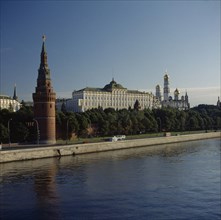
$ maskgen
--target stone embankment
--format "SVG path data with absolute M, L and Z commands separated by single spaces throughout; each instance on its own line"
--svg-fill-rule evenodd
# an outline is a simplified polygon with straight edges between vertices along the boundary
M 128 140 L 113 142 L 88 143 L 84 144 L 64 145 L 58 146 L 60 145 L 52 146 L 38 147 L 8 150 L 0 150 L 0 163 L 25 160 L 36 159 L 51 157 L 59 157 L 69 155 L 73 155 L 90 153 L 106 151 L 125 149 L 127 148 L 146 147 L 156 145 L 160 145 L 165 144 L 182 142 L 200 140 L 205 139 L 216 138 L 220 138 L 221 134 L 220 132 L 213 132 L 209 133 L 205 133 L 186 135 L 173 136 L 152 138 Z

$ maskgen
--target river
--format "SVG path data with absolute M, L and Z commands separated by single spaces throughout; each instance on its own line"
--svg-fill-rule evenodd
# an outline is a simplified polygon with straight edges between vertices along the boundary
M 0 218 L 6 220 L 17 219 L 69 219 L 151 219 L 180 219 L 221 220 L 221 194 L 220 183 L 221 179 L 220 162 L 221 149 L 220 144 L 220 139 L 210 139 L 206 140 L 187 142 L 183 143 L 114 151 L 57 158 L 43 159 L 0 164 L 1 175 L 0 180 Z

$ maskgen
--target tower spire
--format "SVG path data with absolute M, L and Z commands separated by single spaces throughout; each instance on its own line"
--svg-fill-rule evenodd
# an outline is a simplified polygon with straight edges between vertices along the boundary
M 45 42 L 46 38 L 46 36 L 44 34 L 42 37 L 43 42 Z
M 13 99 L 16 100 L 18 99 L 16 89 L 16 83 L 14 86 L 14 90 Z
M 47 59 L 47 54 L 45 44 L 46 37 L 44 34 L 42 37 L 43 42 L 42 44 L 42 48 L 40 58 L 41 56 L 40 62 L 40 66 L 38 70 L 38 81 L 45 81 L 46 79 L 50 80 L 50 70 L 48 66 Z
M 47 58 L 47 54 L 45 45 L 46 37 L 44 34 L 42 37 L 43 42 L 42 45 L 41 58 L 40 69 L 43 68 L 41 69 L 45 68 L 43 69 L 48 69 Z

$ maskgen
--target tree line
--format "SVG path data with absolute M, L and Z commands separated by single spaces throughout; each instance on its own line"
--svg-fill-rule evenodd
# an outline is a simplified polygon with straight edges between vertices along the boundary
M 207 130 L 214 130 L 221 129 L 221 108 L 213 105 L 199 105 L 199 106 L 186 110 L 180 110 L 168 107 L 159 109 L 147 109 L 141 110 L 137 107 L 126 109 L 116 110 L 112 108 L 104 109 L 100 107 L 95 109 L 88 110 L 80 113 L 69 112 L 63 107 L 60 111 L 56 111 L 56 123 L 57 139 L 70 139 L 74 133 L 76 137 L 89 137 L 102 136 L 125 135 L 130 135 L 148 133 L 161 132 Z M 33 108 L 24 104 L 18 112 L 12 112 L 6 109 L 0 110 L 0 142 L 5 143 L 9 143 L 9 131 L 10 133 L 10 142 L 35 142 L 37 134 L 37 129 L 35 121 L 34 122 Z

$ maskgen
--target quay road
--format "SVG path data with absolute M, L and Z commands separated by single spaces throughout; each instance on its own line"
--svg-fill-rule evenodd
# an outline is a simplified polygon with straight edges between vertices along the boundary
M 75 142 L 77 143 L 59 144 L 27 144 L 11 143 L 10 146 L 7 142 L 7 144 L 2 144 L 2 146 L 0 148 L 1 151 L 9 151 L 13 150 L 30 149 L 40 148 L 55 147 L 65 147 L 82 144 L 85 145 L 90 144 L 90 142 Z M 189 135 L 187 134 L 171 136 L 171 132 L 163 134 L 166 136 L 147 137 L 141 138 L 134 138 L 126 139 L 126 141 L 134 141 L 144 139 L 149 140 L 147 139 L 153 140 L 156 138 L 165 139 L 163 138 L 174 137 L 178 137 L 193 136 L 197 137 L 199 134 L 201 138 L 198 139 L 207 139 L 207 135 L 209 138 L 210 136 L 213 137 L 214 135 L 221 138 L 221 131 L 216 131 L 214 132 L 189 134 Z M 104 139 L 103 141 L 91 142 L 91 144 L 99 144 L 107 142 L 110 142 Z M 163 143 L 159 143 L 162 144 L 165 142 L 163 140 Z M 181 137 L 181 143 L 182 141 L 183 137 L 182 139 Z M 186 142 L 186 137 L 185 140 Z M 190 140 L 192 139 L 191 137 Z M 120 142 L 122 141 L 121 139 Z M 166 140 L 165 143 L 167 142 Z
M 56 144 L 52 145 L 44 145 L 38 144 L 40 145 L 34 144 L 24 144 L 12 143 L 9 147 L 9 144 L 3 144 L 1 150 L 2 151 L 18 150 L 25 149 L 39 148 L 43 148 L 48 147 L 56 146 Z

